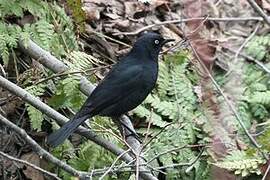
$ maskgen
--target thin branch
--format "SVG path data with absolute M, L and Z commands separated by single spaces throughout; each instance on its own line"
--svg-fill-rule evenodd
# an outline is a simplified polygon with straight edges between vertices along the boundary
M 35 82 L 35 85 L 43 83 L 52 79 L 58 78 L 61 77 L 70 75 L 75 74 L 81 74 L 89 76 L 93 74 L 96 70 L 100 70 L 101 69 L 110 67 L 110 65 L 105 65 L 107 66 L 101 66 L 97 67 L 84 70 L 78 71 L 67 71 L 59 73 L 53 74 L 50 76 L 46 78 L 41 79 L 37 82 Z M 91 73 L 88 73 L 89 72 Z
M 254 0 L 248 0 L 249 3 L 252 7 L 264 20 L 269 26 L 270 24 L 270 20 L 266 13 L 264 12 Z
M 266 179 L 269 173 L 270 169 L 270 163 L 269 163 L 264 175 L 262 179 L 263 180 L 268 180 Z
M 185 148 L 189 148 L 200 147 L 204 147 L 207 145 L 201 144 L 203 145 L 197 144 L 199 145 L 183 145 L 185 146 L 178 147 L 171 149 L 168 150 L 160 153 L 155 156 L 148 161 L 147 160 L 147 164 L 151 163 L 153 161 L 163 155 L 173 152 L 178 151 Z
M 143 141 L 143 145 L 145 143 L 148 138 L 150 129 L 152 122 L 152 121 L 153 107 L 152 109 L 151 107 L 150 115 L 148 120 L 149 122 L 147 128 L 146 134 L 144 140 Z
M 5 77 L 6 77 L 6 73 L 3 66 L 0 64 L 0 75 L 4 76 Z
M 60 178 L 55 174 L 45 170 L 46 169 L 43 169 L 39 167 L 34 164 L 28 162 L 24 160 L 19 159 L 9 155 L 1 151 L 0 152 L 0 156 L 4 157 L 5 158 L 18 163 L 23 164 L 32 168 L 44 174 L 54 178 L 54 179 L 61 180 L 61 178 Z
M 93 34 L 91 33 L 98 35 L 96 36 L 104 37 L 104 38 L 116 43 L 124 46 L 128 48 L 129 48 L 133 47 L 131 46 L 130 45 L 116 39 L 110 37 L 99 32 L 92 30 L 93 29 L 88 26 L 90 25 L 86 25 L 86 32 L 89 34 Z
M 132 32 L 122 32 L 116 33 L 113 35 L 136 35 L 142 32 L 152 28 L 155 27 L 171 24 L 177 24 L 192 21 L 200 20 L 204 20 L 206 18 L 204 17 L 200 17 L 196 18 L 191 18 L 176 20 L 167 20 L 169 21 L 158 22 L 154 24 L 149 25 L 139 29 Z M 265 20 L 261 17 L 228 17 L 220 18 L 212 17 L 208 17 L 206 21 L 261 21 Z
M 63 162 L 55 157 L 45 150 L 30 137 L 25 131 L 14 124 L 8 120 L 3 116 L 0 113 L 0 123 L 3 124 L 17 133 L 29 144 L 30 144 L 32 149 L 41 157 L 42 157 L 56 165 L 75 176 L 79 176 L 80 177 L 85 178 L 87 174 L 84 172 L 78 171 L 72 167 Z
M 130 151 L 130 149 L 129 149 L 125 151 L 117 157 L 109 168 L 99 179 L 100 180 L 102 180 L 113 168 L 117 162 L 121 157 L 122 156 Z
M 235 54 L 234 61 L 234 63 L 236 63 L 238 58 L 238 56 L 242 50 L 253 37 L 254 37 L 258 30 L 260 26 L 260 23 L 258 23 L 257 26 L 256 26 L 254 31 L 250 34 L 248 38 L 246 38 L 246 39 L 242 44 Z
M 95 124 L 102 129 L 104 133 L 106 132 L 110 134 L 116 138 L 121 142 L 127 146 L 134 155 L 136 154 L 136 153 L 128 143 L 123 139 L 115 133 L 110 129 L 109 130 L 97 123 L 93 122 Z
M 251 61 L 256 64 L 262 69 L 269 74 L 270 74 L 270 69 L 269 69 L 261 62 L 257 60 L 250 56 L 246 55 L 242 53 L 239 53 L 239 55 L 250 61 Z M 230 48 L 225 47 L 221 47 L 228 50 L 234 53 L 236 53 L 236 51 Z
M 146 145 L 148 145 L 158 136 L 169 126 L 173 124 L 174 123 L 169 123 L 163 127 L 162 128 L 160 131 L 153 136 L 152 135 L 151 139 L 144 144 L 143 145 L 142 149 L 144 149 L 144 148 L 148 146 Z
M 191 166 L 195 164 L 199 159 L 202 155 L 202 153 L 205 151 L 202 150 L 196 158 L 190 162 L 184 163 L 180 163 L 168 165 L 159 167 L 156 169 L 158 169 L 173 168 L 181 166 Z

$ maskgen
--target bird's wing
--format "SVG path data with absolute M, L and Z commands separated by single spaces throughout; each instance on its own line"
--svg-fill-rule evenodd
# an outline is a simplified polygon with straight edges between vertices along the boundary
M 104 108 L 110 105 L 115 103 L 125 97 L 141 84 L 143 72 L 143 67 L 140 65 L 133 65 L 127 66 L 123 65 L 121 66 L 117 66 L 108 73 L 108 74 L 104 79 L 96 88 L 86 101 L 84 106 L 90 107 L 97 113 Z

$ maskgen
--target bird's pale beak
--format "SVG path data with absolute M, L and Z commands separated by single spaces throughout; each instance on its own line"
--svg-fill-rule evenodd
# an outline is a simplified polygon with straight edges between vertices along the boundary
M 175 41 L 175 39 L 164 39 L 162 43 L 162 46 L 167 43 L 170 42 Z

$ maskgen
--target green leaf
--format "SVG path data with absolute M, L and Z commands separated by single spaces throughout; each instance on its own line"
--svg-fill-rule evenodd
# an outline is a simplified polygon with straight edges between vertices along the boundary
M 41 128 L 42 122 L 44 118 L 42 112 L 41 112 L 34 107 L 28 104 L 26 105 L 27 107 L 27 111 L 30 119 L 31 127 L 36 130 L 39 131 L 41 131 Z

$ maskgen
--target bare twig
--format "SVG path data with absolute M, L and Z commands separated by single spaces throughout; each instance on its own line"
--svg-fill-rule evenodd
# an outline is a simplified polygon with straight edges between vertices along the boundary
M 121 142 L 127 146 L 130 150 L 128 151 L 131 151 L 135 156 L 136 153 L 128 143 L 123 139 L 111 130 L 112 129 L 109 130 L 102 126 L 97 123 L 94 122 L 96 125 L 102 129 L 103 129 L 103 132 L 106 132 L 110 134 L 116 138 Z
M 2 65 L 0 63 L 0 75 L 4 76 L 5 77 L 6 77 L 6 73 Z
M 197 162 L 201 156 L 203 152 L 203 149 L 196 158 L 190 162 L 182 163 L 172 164 L 164 166 L 162 166 L 155 169 L 160 169 L 173 168 L 181 166 L 191 166 Z
M 129 149 L 125 151 L 116 158 L 110 167 L 99 179 L 100 180 L 102 180 L 113 168 L 117 162 L 121 157 L 122 156 L 130 151 L 130 149 Z
M 262 180 L 266 180 L 267 177 L 269 173 L 270 169 L 270 164 L 268 164 L 268 166 L 262 179 Z
M 85 70 L 81 71 L 70 71 L 54 74 L 46 78 L 42 79 L 35 83 L 35 85 L 40 84 L 55 78 L 66 76 L 74 74 L 79 74 L 88 75 L 88 76 L 92 74 L 97 70 L 100 70 L 101 69 L 110 67 L 110 65 L 105 65 L 107 66 L 101 66 Z M 90 74 L 87 72 L 91 72 Z
M 250 56 L 246 55 L 242 53 L 239 53 L 239 55 L 250 61 L 254 62 L 255 63 L 266 72 L 269 74 L 270 74 L 270 69 L 269 69 L 261 62 L 257 60 Z M 227 49 L 232 52 L 235 53 L 236 53 L 236 51 L 230 48 L 224 47 L 223 48 Z
M 254 31 L 250 34 L 248 38 L 246 38 L 246 39 L 242 44 L 235 54 L 234 60 L 234 64 L 235 62 L 236 64 L 238 57 L 239 54 L 249 41 L 254 37 L 258 30 L 260 26 L 260 23 L 258 23 L 257 26 L 256 26 Z
M 204 17 L 198 17 L 196 18 L 191 18 L 176 20 L 171 20 L 160 22 L 146 26 L 144 26 L 144 27 L 132 32 L 122 32 L 116 33 L 113 35 L 136 35 L 142 32 L 152 28 L 155 27 L 170 24 L 177 24 L 190 21 L 200 20 L 204 20 L 206 18 Z M 208 17 L 206 21 L 262 21 L 265 20 L 261 17 L 226 17 L 222 18 Z
M 18 163 L 23 164 L 32 168 L 36 170 L 41 172 L 42 173 L 51 177 L 58 180 L 60 180 L 62 179 L 57 176 L 57 175 L 45 170 L 46 169 L 43 169 L 39 167 L 34 164 L 28 162 L 24 160 L 19 159 L 9 155 L 1 151 L 0 152 L 0 156 L 4 157 L 5 158 Z
M 173 152 L 178 151 L 185 148 L 189 148 L 200 147 L 204 147 L 207 145 L 201 144 L 203 145 L 197 144 L 199 145 L 186 145 L 179 147 L 178 147 L 171 149 L 168 150 L 160 153 L 155 156 L 148 161 L 147 162 L 148 165 L 150 163 L 159 157 L 166 154 Z
M 84 172 L 78 171 L 73 168 L 50 154 L 50 153 L 45 150 L 30 137 L 25 131 L 14 124 L 5 118 L 5 117 L 0 114 L 0 123 L 3 124 L 17 133 L 29 144 L 30 144 L 32 149 L 41 157 L 42 157 L 56 165 L 75 176 L 78 176 L 84 178 L 88 175 Z
M 252 7 L 264 20 L 269 26 L 270 24 L 270 20 L 266 13 L 264 12 L 254 0 L 248 0 L 249 3 Z
M 149 122 L 147 128 L 146 134 L 144 140 L 143 141 L 143 145 L 145 143 L 148 138 L 149 135 L 149 131 L 151 126 L 152 120 L 153 109 L 151 108 L 149 120 L 148 119 Z
M 104 37 L 104 38 L 117 43 L 121 45 L 125 46 L 129 48 L 131 48 L 131 46 L 130 45 L 115 39 L 103 34 L 96 31 L 92 30 L 93 29 L 88 26 L 90 25 L 87 25 L 86 28 L 86 32 L 89 34 L 93 33 L 94 34 L 98 35 L 96 36 Z
M 157 133 L 153 136 L 152 135 L 151 139 L 144 144 L 143 145 L 142 149 L 145 149 L 143 148 L 147 147 L 148 143 L 149 144 L 159 135 L 169 126 L 173 124 L 174 123 L 170 123 L 166 125 L 167 126 L 162 127 L 162 129 Z

